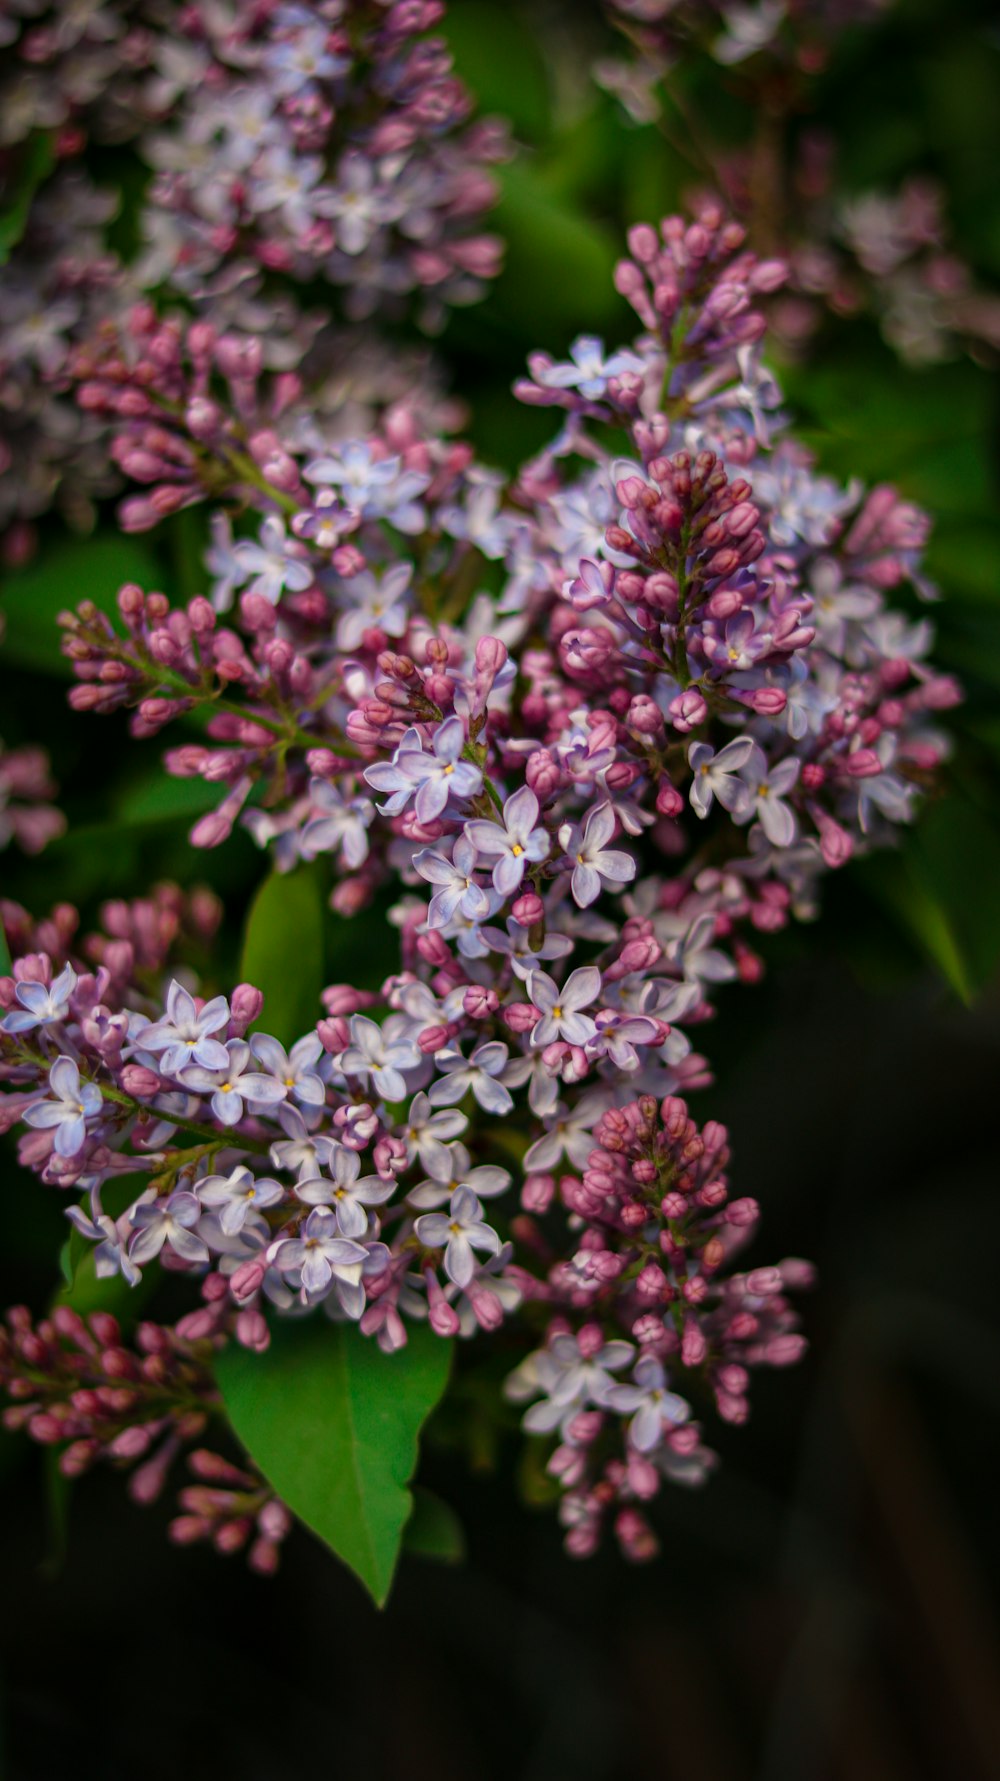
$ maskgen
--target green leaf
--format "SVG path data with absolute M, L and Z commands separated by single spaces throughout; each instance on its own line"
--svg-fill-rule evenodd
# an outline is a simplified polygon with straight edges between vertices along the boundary
M 403 1548 L 406 1553 L 444 1563 L 460 1563 L 465 1557 L 466 1546 L 464 1533 L 460 1520 L 451 1507 L 434 1493 L 418 1485 L 413 1491 L 413 1513 L 405 1528 L 403 1536 Z
M 0 975 L 10 975 L 12 971 L 12 961 L 2 919 L 0 917 Z
M 216 1359 L 216 1377 L 235 1432 L 251 1459 L 295 1515 L 354 1572 L 380 1607 L 387 1600 L 412 1504 L 407 1485 L 416 1467 L 420 1428 L 446 1389 L 452 1347 L 423 1325 L 410 1326 L 407 1347 L 389 1356 L 351 1325 L 333 1325 L 323 1318 L 277 1325 L 267 1354 L 255 1355 L 233 1344 Z
M 1000 937 L 995 912 L 995 886 L 1000 876 L 1000 834 L 995 820 L 956 785 L 940 803 L 929 808 L 898 850 L 858 862 L 858 877 L 873 896 L 901 923 L 966 1004 L 971 1003 L 991 979 L 1000 961 Z
M 619 246 L 608 230 L 547 188 L 543 166 L 522 159 L 501 170 L 503 197 L 494 215 L 495 226 L 507 243 L 504 272 L 493 300 L 497 309 L 538 338 L 548 333 L 567 334 L 585 327 L 609 328 L 622 317 L 626 309 L 612 282 Z M 553 266 L 559 266 L 559 277 L 553 277 Z
M 313 1028 L 322 1011 L 319 997 L 324 981 L 323 904 L 320 863 L 316 862 L 287 874 L 273 872 L 260 886 L 247 917 L 240 967 L 241 979 L 262 990 L 266 1000 L 259 1027 L 287 1046 Z
M 5 264 L 12 249 L 19 242 L 27 224 L 31 203 L 37 188 L 48 175 L 55 163 L 55 144 L 53 134 L 46 132 L 39 132 L 32 135 L 23 146 L 21 164 L 17 171 L 15 200 L 0 216 L 0 265 Z
M 0 609 L 7 623 L 3 649 L 7 661 L 17 666 L 71 677 L 71 667 L 61 651 L 62 633 L 56 623 L 57 614 L 88 599 L 109 615 L 115 613 L 118 589 L 127 582 L 137 582 L 147 591 L 163 583 L 157 554 L 151 543 L 132 536 L 95 536 L 84 541 L 59 543 L 25 568 L 5 575 L 0 593 Z

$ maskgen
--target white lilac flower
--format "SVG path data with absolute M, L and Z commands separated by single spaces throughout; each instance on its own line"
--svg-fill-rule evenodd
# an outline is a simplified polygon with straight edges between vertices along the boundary
M 312 461 L 303 472 L 306 480 L 316 485 L 338 487 L 345 504 L 365 519 L 385 519 L 407 534 L 419 532 L 425 524 L 425 510 L 417 499 L 431 481 L 429 474 L 404 469 L 398 456 L 378 457 L 368 442 L 357 439 L 344 442 L 337 450 Z
M 83 1237 L 96 1245 L 93 1254 L 95 1276 L 100 1279 L 109 1278 L 120 1273 L 129 1286 L 135 1286 L 141 1277 L 139 1269 L 129 1257 L 126 1245 L 130 1227 L 127 1215 L 118 1222 L 95 1208 L 90 1218 L 79 1205 L 66 1208 L 66 1216 Z
M 203 1205 L 217 1210 L 221 1230 L 227 1237 L 242 1232 L 248 1213 L 281 1203 L 285 1196 L 285 1190 L 274 1178 L 256 1177 L 244 1166 L 239 1166 L 227 1176 L 215 1175 L 204 1177 L 196 1186 L 196 1195 Z
M 299 851 L 304 859 L 312 859 L 323 853 L 339 851 L 345 865 L 351 870 L 357 870 L 364 862 L 369 852 L 368 829 L 376 814 L 370 799 L 362 797 L 346 800 L 333 782 L 314 777 L 310 782 L 309 793 L 312 807 L 320 812 L 304 825 L 299 840 Z
M 612 1376 L 628 1364 L 634 1353 L 631 1343 L 620 1340 L 606 1342 L 592 1354 L 582 1354 L 576 1337 L 568 1333 L 556 1336 L 545 1349 L 535 1352 L 505 1381 L 504 1394 L 514 1401 L 522 1402 L 540 1392 L 542 1400 L 531 1405 L 524 1415 L 522 1426 L 532 1433 L 548 1433 L 559 1427 L 564 1434 L 578 1412 L 589 1406 L 603 1407 L 615 1382 Z
M 505 556 L 515 522 L 511 516 L 499 511 L 500 485 L 497 479 L 485 472 L 470 471 L 465 507 L 448 506 L 441 509 L 437 518 L 441 528 L 453 538 L 472 544 L 487 558 L 495 560 Z
M 101 1091 L 95 1083 L 81 1082 L 77 1063 L 69 1057 L 59 1056 L 49 1069 L 49 1083 L 53 1098 L 36 1101 L 24 1111 L 22 1116 L 26 1123 L 36 1128 L 55 1131 L 54 1148 L 59 1156 L 67 1158 L 75 1156 L 83 1146 L 86 1138 L 86 1120 L 100 1114 L 102 1106 Z
M 504 897 L 510 896 L 521 883 L 528 863 L 540 863 L 547 858 L 551 845 L 547 829 L 536 825 L 539 813 L 538 799 L 526 784 L 504 802 L 502 820 L 477 819 L 465 824 L 464 834 L 478 854 L 498 858 L 492 874 L 494 887 Z
M 741 771 L 741 777 L 747 789 L 748 803 L 741 809 L 733 813 L 736 822 L 746 822 L 756 815 L 769 841 L 776 847 L 787 847 L 794 841 L 797 831 L 797 819 L 791 806 L 784 801 L 784 794 L 792 789 L 798 778 L 801 762 L 797 757 L 789 757 L 776 765 L 769 765 L 762 749 L 757 744 L 753 744 Z
M 434 734 L 431 754 L 421 750 L 397 751 L 396 761 L 400 772 L 410 778 L 416 789 L 415 813 L 422 826 L 434 822 L 444 811 L 450 797 L 465 799 L 473 796 L 482 788 L 483 778 L 480 769 L 472 762 L 461 759 L 466 742 L 465 726 L 459 717 L 453 716 L 445 721 Z
M 606 1110 L 612 1096 L 599 1089 L 586 1092 L 571 1111 L 561 1104 L 554 1109 L 549 1127 L 529 1148 L 524 1157 L 525 1172 L 540 1172 L 554 1169 L 564 1155 L 577 1169 L 585 1167 L 593 1146 L 592 1127 Z
M 243 585 L 252 571 L 240 560 L 233 542 L 230 520 L 227 513 L 216 511 L 210 521 L 211 543 L 204 553 L 203 560 L 213 582 L 211 597 L 214 609 L 219 613 L 224 612 L 232 605 L 235 590 Z
M 455 839 L 452 859 L 431 849 L 425 849 L 413 856 L 413 866 L 423 879 L 439 887 L 430 901 L 427 919 L 429 928 L 443 927 L 458 914 L 472 921 L 485 919 L 491 912 L 490 900 L 485 890 L 473 876 L 478 857 L 475 845 L 463 834 Z
M 155 1258 L 166 1244 L 182 1259 L 194 1264 L 208 1262 L 210 1258 L 208 1247 L 194 1230 L 202 1214 L 201 1203 L 194 1193 L 179 1190 L 164 1198 L 137 1204 L 132 1210 L 131 1221 L 135 1232 L 129 1244 L 129 1258 L 134 1265 L 140 1266 Z
M 325 1101 L 325 1086 L 313 1067 L 323 1055 L 322 1041 L 316 1033 L 308 1034 L 294 1043 L 289 1053 L 275 1038 L 258 1032 L 250 1039 L 252 1053 L 265 1072 L 270 1075 L 287 1090 L 290 1098 L 304 1105 L 322 1107 Z
M 368 629 L 379 629 L 395 639 L 405 634 L 411 617 L 410 603 L 404 598 L 412 578 L 412 565 L 404 562 L 385 569 L 379 578 L 372 570 L 365 570 L 343 583 L 343 610 L 337 624 L 336 639 L 339 648 L 346 650 L 359 648 L 364 634 Z
M 276 515 L 268 515 L 262 523 L 259 532 L 259 543 L 243 539 L 234 546 L 233 555 L 250 580 L 248 592 L 261 596 L 276 606 L 284 590 L 300 592 L 311 586 L 314 578 L 311 564 L 295 554 L 287 540 L 284 522 Z
M 431 1212 L 418 1217 L 414 1227 L 416 1237 L 429 1248 L 444 1248 L 444 1268 L 448 1278 L 460 1287 L 468 1286 L 476 1267 L 474 1250 L 494 1255 L 499 1253 L 501 1245 L 497 1233 L 482 1220 L 482 1205 L 470 1187 L 459 1186 L 452 1196 L 447 1213 Z
M 609 380 L 620 376 L 625 372 L 643 373 L 646 368 L 644 361 L 633 352 L 622 350 L 605 357 L 604 343 L 599 337 L 579 336 L 570 346 L 570 361 L 551 365 L 532 364 L 534 380 L 544 387 L 559 389 L 576 389 L 588 400 L 597 400 L 606 393 Z
M 210 1094 L 212 1111 L 222 1124 L 234 1125 L 244 1117 L 244 1101 L 250 1102 L 254 1109 L 271 1108 L 287 1098 L 287 1089 L 271 1076 L 250 1069 L 252 1056 L 250 1044 L 243 1040 L 229 1040 L 225 1047 L 227 1060 L 224 1066 L 213 1069 L 191 1064 L 176 1074 L 182 1084 L 200 1094 Z
M 493 1198 L 503 1193 L 510 1187 L 511 1177 L 508 1171 L 496 1165 L 471 1166 L 470 1152 L 463 1144 L 456 1143 L 439 1148 L 427 1164 L 428 1176 L 407 1195 L 408 1204 L 421 1211 L 433 1210 L 447 1203 L 453 1193 L 464 1185 L 480 1198 Z
M 268 1250 L 268 1258 L 282 1275 L 292 1274 L 313 1303 L 326 1296 L 334 1282 L 351 1290 L 346 1296 L 342 1291 L 340 1296 L 348 1315 L 359 1317 L 365 1300 L 360 1278 L 368 1252 L 356 1242 L 342 1236 L 335 1215 L 324 1207 L 317 1207 L 308 1215 L 300 1237 L 280 1239 Z
M 507 956 L 516 975 L 525 980 L 537 964 L 568 955 L 573 949 L 573 941 L 566 935 L 547 933 L 536 949 L 530 945 L 530 931 L 512 917 L 506 921 L 506 933 L 496 928 L 483 929 L 483 938 L 491 952 L 499 952 Z M 484 945 L 482 957 L 488 948 Z
M 648 1454 L 658 1445 L 667 1432 L 690 1419 L 690 1407 L 684 1399 L 666 1388 L 666 1375 L 660 1362 L 654 1355 L 646 1354 L 637 1361 L 633 1374 L 634 1384 L 615 1383 L 606 1393 L 604 1401 L 608 1407 L 633 1415 L 627 1432 L 630 1443 L 639 1453 Z
M 625 884 L 636 876 L 636 864 L 629 854 L 605 846 L 615 834 L 616 818 L 609 800 L 589 811 L 583 826 L 567 823 L 559 829 L 559 844 L 563 847 L 572 866 L 571 891 L 578 906 L 587 907 L 597 899 L 604 884 Z
M 330 1165 L 336 1146 L 335 1140 L 324 1134 L 310 1132 L 299 1109 L 286 1102 L 278 1108 L 278 1119 L 287 1136 L 271 1144 L 270 1155 L 275 1167 L 296 1174 L 299 1181 L 311 1178 Z
M 423 1167 L 430 1173 L 443 1162 L 447 1165 L 450 1153 L 448 1141 L 460 1136 L 468 1126 L 467 1117 L 456 1108 L 434 1110 L 426 1093 L 420 1091 L 414 1096 L 405 1122 L 398 1134 L 405 1145 L 408 1165 L 418 1156 Z
M 338 164 L 336 184 L 324 193 L 321 214 L 334 220 L 337 248 L 352 257 L 363 253 L 383 225 L 399 219 L 400 199 L 390 186 L 379 180 L 376 168 L 370 157 L 357 150 L 347 150 Z
M 422 1061 L 418 1047 L 411 1039 L 388 1039 L 382 1028 L 374 1021 L 362 1015 L 353 1015 L 350 1022 L 351 1045 L 340 1055 L 339 1064 L 344 1074 L 364 1082 L 370 1080 L 380 1097 L 390 1102 L 402 1100 L 408 1091 L 403 1071 L 415 1069 Z
M 528 977 L 528 995 L 541 1017 L 531 1030 L 530 1042 L 533 1047 L 544 1047 L 561 1038 L 571 1045 L 583 1046 L 597 1031 L 594 1018 L 581 1012 L 596 1000 L 601 991 L 602 981 L 600 970 L 595 966 L 585 966 L 574 969 L 561 989 L 547 973 L 535 970 Z
M 747 804 L 747 787 L 738 774 L 749 758 L 754 745 L 751 737 L 741 736 L 728 743 L 716 753 L 707 743 L 692 743 L 688 749 L 688 760 L 693 775 L 690 796 L 691 804 L 699 818 L 706 818 L 715 798 L 733 815 Z
M 699 986 L 703 981 L 715 983 L 731 980 L 737 973 L 736 965 L 727 955 L 713 945 L 716 935 L 716 919 L 713 913 L 707 912 L 695 918 L 686 934 L 670 942 L 667 947 L 667 957 L 672 965 L 679 969 L 688 983 Z
M 69 1004 L 77 983 L 77 976 L 72 966 L 67 964 L 48 986 L 40 982 L 19 980 L 15 982 L 15 994 L 22 1007 L 9 1012 L 0 1023 L 0 1030 L 9 1033 L 18 1033 L 65 1020 L 69 1012 Z
M 300 1182 L 296 1189 L 297 1197 L 310 1206 L 326 1206 L 334 1212 L 340 1232 L 346 1238 L 358 1239 L 365 1235 L 368 1225 L 367 1206 L 384 1204 L 396 1190 L 396 1179 L 370 1175 L 360 1178 L 360 1160 L 356 1152 L 339 1146 L 334 1153 L 331 1165 L 331 1180 L 319 1177 Z
M 508 1047 L 500 1041 L 491 1041 L 477 1047 L 468 1060 L 457 1050 L 440 1052 L 435 1061 L 443 1074 L 431 1085 L 428 1098 L 435 1107 L 457 1104 L 470 1089 L 479 1105 L 487 1112 L 502 1116 L 513 1108 L 512 1098 L 500 1079 L 508 1060 Z

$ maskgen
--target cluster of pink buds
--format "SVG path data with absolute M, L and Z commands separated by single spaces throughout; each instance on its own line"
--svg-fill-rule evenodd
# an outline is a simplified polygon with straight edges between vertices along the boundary
M 181 1545 L 206 1538 L 224 1555 L 249 1547 L 248 1562 L 253 1569 L 270 1574 L 278 1564 L 280 1545 L 291 1525 L 288 1513 L 264 1481 L 237 1467 L 212 1450 L 196 1446 L 219 1407 L 210 1369 L 211 1346 L 187 1341 L 175 1330 L 149 1322 L 138 1325 L 132 1345 L 125 1341 L 116 1318 L 102 1311 L 84 1318 L 65 1305 L 37 1324 L 24 1307 L 12 1308 L 0 1333 L 0 1385 L 11 1401 L 2 1418 L 9 1431 L 24 1430 L 40 1444 L 60 1448 L 59 1467 L 65 1478 L 76 1478 L 102 1460 L 129 1471 L 129 1494 L 141 1506 L 155 1502 L 162 1494 L 173 1466 L 184 1455 L 192 1480 L 179 1491 L 180 1512 L 171 1523 L 170 1536 Z
M 517 1401 L 533 1400 L 523 1419 L 526 1430 L 561 1436 L 547 1467 L 565 1491 L 561 1510 L 569 1551 L 581 1557 L 594 1549 L 609 1519 L 627 1557 L 647 1557 L 656 1540 L 638 1505 L 656 1496 L 664 1479 L 698 1483 L 715 1462 L 695 1417 L 710 1406 L 723 1421 L 740 1424 L 748 1414 L 747 1391 L 752 1367 L 793 1365 L 805 1346 L 786 1292 L 811 1284 L 809 1265 L 796 1261 L 735 1273 L 733 1259 L 752 1239 L 760 1215 L 756 1200 L 730 1198 L 725 1171 L 729 1156 L 727 1130 L 713 1121 L 699 1131 L 682 1099 L 643 1097 L 602 1113 L 581 1176 L 530 1175 L 524 1185 L 518 1235 L 525 1254 L 544 1264 L 551 1246 L 536 1218 L 557 1199 L 568 1215 L 573 1251 L 526 1287 L 526 1297 L 554 1309 L 544 1347 L 529 1355 L 507 1382 L 507 1395 Z

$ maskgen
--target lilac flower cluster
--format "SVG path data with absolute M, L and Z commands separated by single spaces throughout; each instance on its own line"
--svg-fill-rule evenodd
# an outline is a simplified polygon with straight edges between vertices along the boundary
M 24 1430 L 41 1444 L 60 1448 L 59 1467 L 64 1477 L 76 1478 L 102 1459 L 130 1472 L 129 1491 L 136 1504 L 149 1505 L 162 1494 L 173 1466 L 183 1453 L 192 1479 L 179 1490 L 179 1513 L 170 1524 L 170 1535 L 179 1545 L 210 1539 L 218 1552 L 228 1555 L 247 1548 L 250 1567 L 268 1575 L 277 1568 L 281 1543 L 291 1526 L 290 1516 L 266 1483 L 207 1447 L 195 1447 L 219 1406 L 210 1369 L 211 1345 L 185 1340 L 179 1331 L 151 1323 L 139 1324 L 133 1345 L 124 1341 L 117 1319 L 103 1311 L 84 1318 L 64 1305 L 36 1325 L 24 1306 L 10 1310 L 0 1334 L 0 1385 L 11 1401 L 2 1418 L 8 1431 Z
M 627 1557 L 647 1558 L 657 1543 L 640 1505 L 656 1496 L 664 1479 L 691 1485 L 702 1482 L 715 1461 L 694 1418 L 699 1404 L 712 1405 L 724 1422 L 745 1420 L 750 1367 L 793 1365 L 805 1348 L 786 1291 L 810 1285 L 811 1270 L 799 1260 L 734 1273 L 732 1261 L 752 1237 L 760 1212 L 755 1200 L 729 1198 L 726 1178 L 727 1132 L 713 1121 L 699 1132 L 682 1099 L 645 1097 L 605 1110 L 594 1127 L 581 1176 L 529 1176 L 521 1197 L 536 1215 L 558 1198 L 567 1215 L 573 1253 L 560 1255 L 531 1291 L 553 1311 L 543 1346 L 527 1356 L 507 1382 L 507 1395 L 518 1402 L 532 1401 L 522 1421 L 529 1432 L 560 1434 L 547 1468 L 565 1490 L 560 1511 L 569 1550 L 579 1556 L 593 1551 L 609 1518 Z M 539 1255 L 549 1247 L 533 1215 L 520 1220 L 521 1243 Z
M 424 298 L 425 321 L 440 320 L 443 304 L 472 301 L 498 269 L 500 243 L 477 228 L 497 194 L 489 166 L 506 153 L 503 128 L 495 123 L 468 124 L 471 101 L 454 74 L 446 44 L 425 34 L 443 17 L 442 0 L 317 0 L 305 6 L 272 2 L 231 12 L 200 2 L 185 7 L 187 59 L 179 102 L 167 128 L 152 136 L 147 151 L 157 173 L 145 219 L 149 239 L 144 283 L 168 282 L 196 299 L 211 298 L 265 272 L 282 272 L 297 280 L 321 278 L 344 289 L 348 312 L 355 317 L 394 307 L 415 292 Z M 176 46 L 164 39 L 163 55 L 176 56 Z
M 452 73 L 444 43 L 425 34 L 444 14 L 439 0 L 260 6 L 231 14 L 219 6 L 123 3 L 71 9 L 17 6 L 7 25 L 7 79 L 0 82 L 6 146 L 0 141 L 0 198 L 25 220 L 0 275 L 0 528 L 8 561 L 22 561 L 35 549 L 34 521 L 56 501 L 78 529 L 93 524 L 95 500 L 116 488 L 105 415 L 96 405 L 67 401 L 68 368 L 78 347 L 105 352 L 111 317 L 129 353 L 129 310 L 140 293 L 154 289 L 210 315 L 216 334 L 235 326 L 263 342 L 263 362 L 309 385 L 309 412 L 298 417 L 305 437 L 312 417 L 338 413 L 349 437 L 402 397 L 434 427 L 446 429 L 460 409 L 442 400 L 439 377 L 425 355 L 335 327 L 328 313 L 301 310 L 297 286 L 342 286 L 349 315 L 399 313 L 415 292 L 425 327 L 438 326 L 449 304 L 474 301 L 499 267 L 500 242 L 479 227 L 497 192 L 488 168 L 506 153 L 500 125 L 468 122 L 472 102 Z M 94 189 L 83 158 L 91 140 L 125 142 L 157 172 L 138 209 L 143 248 L 127 268 L 106 245 L 118 195 Z
M 760 976 L 754 939 L 815 910 L 819 878 L 907 823 L 947 746 L 935 722 L 959 691 L 926 663 L 931 627 L 892 610 L 886 597 L 904 580 L 926 593 L 919 566 L 927 521 L 890 490 L 837 486 L 783 432 L 779 391 L 761 361 L 762 301 L 780 285 L 785 268 L 747 252 L 742 231 L 707 206 L 696 219 L 634 229 L 616 278 L 643 330 L 622 352 L 582 338 L 565 364 L 534 354 L 520 396 L 560 411 L 557 438 L 509 484 L 405 415 L 355 440 L 300 434 L 293 374 L 264 375 L 253 340 L 135 312 L 128 359 L 114 342 L 83 368 L 82 401 L 117 417 L 116 460 L 148 492 L 127 498 L 125 523 L 140 527 L 195 499 L 213 503 L 210 591 L 181 608 L 133 586 L 120 592 L 124 635 L 90 605 L 64 621 L 78 709 L 132 707 L 138 735 L 202 712 L 206 737 L 170 750 L 168 768 L 218 784 L 223 800 L 191 838 L 215 846 L 242 819 L 280 867 L 326 858 L 339 913 L 358 912 L 380 884 L 395 884 L 401 965 L 374 994 L 343 983 L 326 988 L 323 1017 L 287 1049 L 257 1025 L 268 1014 L 255 985 L 209 995 L 161 942 L 155 967 L 136 970 L 135 914 L 115 907 L 112 937 L 74 952 L 71 916 L 39 936 L 24 918 L 12 923 L 13 976 L 0 980 L 0 1071 L 9 1086 L 1 1121 L 25 1125 L 20 1159 L 46 1183 L 81 1195 L 67 1213 L 103 1275 L 162 1267 L 200 1280 L 201 1307 L 182 1323 L 182 1339 L 267 1347 L 272 1317 L 315 1310 L 356 1324 L 391 1354 L 420 1318 L 442 1339 L 547 1324 L 510 1390 L 536 1400 L 525 1426 L 552 1435 L 570 1550 L 590 1552 L 606 1522 L 635 1558 L 653 1546 L 641 1508 L 664 1477 L 697 1482 L 712 1464 L 696 1416 L 745 1417 L 750 1368 L 793 1361 L 803 1346 L 786 1293 L 809 1279 L 804 1263 L 733 1269 L 758 1217 L 755 1201 L 729 1198 L 723 1128 L 692 1123 L 683 1098 L 712 1080 L 689 1032 L 709 1016 L 718 985 Z M 122 1175 L 146 1184 L 113 1216 L 107 1190 Z

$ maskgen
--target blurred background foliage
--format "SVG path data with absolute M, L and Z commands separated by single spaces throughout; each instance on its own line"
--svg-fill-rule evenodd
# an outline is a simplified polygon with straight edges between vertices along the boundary
M 765 940 L 765 984 L 727 992 L 705 1042 L 718 1076 L 703 1105 L 733 1128 L 739 1189 L 763 1201 L 766 1256 L 802 1252 L 818 1261 L 820 1289 L 804 1309 L 812 1353 L 800 1370 L 758 1381 L 752 1424 L 723 1434 L 723 1468 L 704 1492 L 662 1498 L 663 1558 L 642 1573 L 610 1554 L 579 1568 L 562 1558 L 555 1519 L 514 1502 L 517 1444 L 488 1411 L 489 1366 L 431 1423 L 425 1481 L 460 1512 L 470 1557 L 456 1570 L 407 1559 L 387 1614 L 380 1619 L 330 1557 L 300 1533 L 278 1580 L 265 1583 L 206 1553 L 168 1548 L 160 1512 L 132 1510 L 113 1476 L 91 1477 L 67 1499 L 36 1449 L 1 1438 L 7 1612 L 0 1686 L 0 1774 L 25 1781 L 240 1774 L 250 1781 L 298 1781 L 362 1761 L 371 1773 L 624 1781 L 643 1763 L 686 1781 L 899 1781 L 996 1775 L 1000 1757 L 1000 1656 L 993 1604 L 1000 1546 L 991 1467 L 1000 1397 L 994 1278 L 1000 1231 L 993 1107 L 1000 1045 L 1000 587 L 998 387 L 995 366 L 963 356 L 924 369 L 902 364 L 869 319 L 829 318 L 802 362 L 776 362 L 793 421 L 831 474 L 892 482 L 935 516 L 928 566 L 944 597 L 933 609 L 937 660 L 965 685 L 946 780 L 901 848 L 832 877 L 820 923 Z M 690 119 L 739 144 L 760 124 L 740 77 L 697 55 L 674 74 L 666 127 L 633 124 L 587 74 L 609 44 L 598 7 L 574 0 L 451 0 L 447 29 L 459 67 L 484 108 L 510 117 L 517 143 L 494 222 L 508 242 L 506 269 L 485 303 L 453 317 L 439 343 L 481 457 L 511 468 L 549 436 L 552 417 L 517 405 L 509 390 L 532 347 L 562 351 L 580 331 L 624 341 L 632 328 L 610 280 L 626 224 L 665 215 L 705 182 L 691 147 Z M 158 879 L 210 883 L 228 912 L 208 968 L 214 985 L 235 979 L 246 913 L 265 876 L 264 860 L 243 833 L 208 855 L 187 847 L 189 824 L 213 800 L 204 784 L 167 778 L 157 743 L 128 742 L 125 719 L 71 716 L 54 615 L 87 595 L 105 603 L 124 579 L 187 594 L 201 590 L 202 516 L 195 509 L 145 539 L 120 538 L 109 513 L 84 542 L 49 524 L 35 562 L 4 580 L 2 731 L 8 745 L 41 739 L 50 747 L 70 830 L 37 859 L 0 855 L 0 888 L 38 913 L 70 900 L 92 926 L 103 898 L 137 895 Z M 846 31 L 813 94 L 848 190 L 893 187 L 914 172 L 945 186 L 956 247 L 986 286 L 1000 287 L 1000 25 L 986 0 L 902 0 L 872 26 Z M 20 1173 L 4 1140 L 2 1300 L 42 1306 L 56 1288 L 64 1224 L 57 1198 Z M 347 926 L 322 909 L 311 912 L 327 982 L 362 971 L 375 986 L 393 958 L 394 935 L 380 906 Z M 105 153 L 99 172 L 135 195 L 135 165 Z M 547 1493 L 528 1463 L 518 1481 L 530 1503 Z

